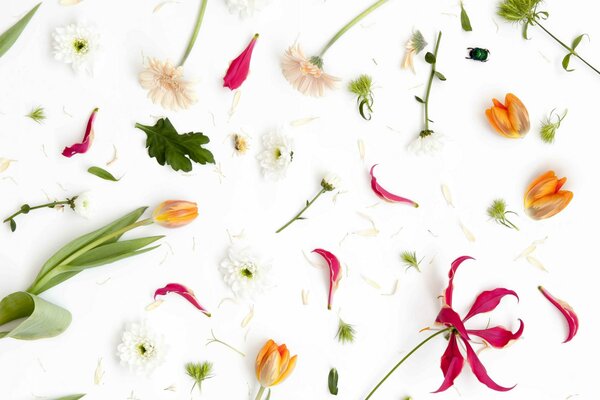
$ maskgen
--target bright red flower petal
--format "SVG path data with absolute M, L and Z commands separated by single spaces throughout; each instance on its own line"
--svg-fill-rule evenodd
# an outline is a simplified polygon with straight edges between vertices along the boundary
M 569 342 L 576 334 L 579 328 L 579 321 L 577 316 L 571 306 L 567 303 L 557 298 L 552 295 L 545 289 L 541 286 L 537 287 L 545 297 L 562 313 L 566 320 L 568 325 L 569 331 L 567 337 L 563 343 Z
M 86 153 L 91 145 L 94 138 L 94 133 L 93 126 L 95 119 L 97 113 L 99 109 L 95 108 L 89 118 L 83 140 L 81 143 L 77 143 L 69 147 L 65 147 L 62 153 L 62 155 L 69 158 L 76 154 L 81 154 Z
M 377 180 L 373 173 L 374 169 L 378 164 L 374 164 L 370 169 L 371 183 L 371 187 L 373 191 L 377 196 L 386 201 L 391 202 L 395 202 L 408 204 L 413 206 L 418 207 L 417 203 L 413 201 L 396 195 L 386 190 L 378 184 Z
M 501 386 L 494 382 L 489 376 L 486 369 L 477 356 L 477 355 L 471 346 L 468 341 L 463 338 L 462 339 L 467 351 L 467 360 L 473 373 L 479 381 L 489 387 L 490 389 L 503 392 L 513 389 L 516 385 L 509 388 Z
M 234 90 L 240 87 L 246 79 L 249 73 L 250 64 L 253 50 L 257 39 L 260 35 L 256 34 L 247 47 L 237 58 L 232 61 L 228 69 L 224 78 L 224 87 L 228 87 L 229 89 Z
M 448 307 L 443 307 L 440 311 L 437 317 L 435 322 L 446 325 L 446 326 L 455 328 L 458 333 L 466 340 L 470 340 L 469 336 L 465 327 L 459 315 L 452 308 Z
M 450 271 L 448 275 L 449 279 L 448 286 L 444 292 L 444 297 L 443 295 L 444 301 L 446 306 L 452 307 L 453 283 L 454 276 L 458 268 L 465 260 L 474 259 L 473 257 L 467 256 L 461 256 L 452 262 Z
M 511 295 L 515 297 L 519 300 L 518 294 L 512 290 L 501 288 L 496 289 L 482 292 L 476 299 L 474 303 L 463 320 L 464 323 L 469 319 L 476 315 L 483 313 L 489 312 L 495 309 L 498 305 L 504 296 Z
M 464 359 L 458 347 L 456 335 L 452 334 L 449 340 L 448 346 L 441 359 L 441 368 L 444 375 L 444 380 L 440 388 L 432 393 L 437 393 L 445 391 L 454 384 L 454 380 L 460 373 L 464 365 Z
M 486 342 L 493 347 L 498 348 L 503 348 L 507 346 L 511 341 L 516 340 L 520 338 L 522 334 L 524 329 L 524 325 L 523 321 L 519 318 L 520 325 L 519 329 L 514 333 L 502 327 L 498 326 L 482 330 L 466 330 L 469 334 L 480 337 Z
M 192 291 L 183 285 L 176 283 L 169 283 L 165 287 L 157 289 L 155 292 L 154 297 L 155 301 L 157 296 L 162 296 L 166 295 L 170 293 L 176 293 L 184 298 L 198 309 L 203 313 L 209 317 L 212 315 L 202 306 L 200 304 Z
M 323 249 L 315 249 L 312 253 L 317 253 L 325 259 L 329 267 L 330 275 L 330 283 L 328 299 L 328 309 L 331 309 L 333 300 L 333 295 L 341 279 L 341 267 L 340 263 L 338 259 L 335 255 L 328 251 Z

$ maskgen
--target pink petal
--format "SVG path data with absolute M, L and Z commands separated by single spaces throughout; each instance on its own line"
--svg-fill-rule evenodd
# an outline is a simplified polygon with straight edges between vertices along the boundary
M 507 346 L 511 341 L 519 339 L 522 334 L 524 329 L 524 325 L 523 321 L 519 318 L 520 325 L 519 329 L 513 334 L 511 331 L 499 326 L 486 329 L 482 330 L 468 330 L 469 334 L 480 337 L 486 342 L 493 347 L 498 348 L 503 348 Z
M 465 327 L 459 315 L 452 308 L 448 307 L 443 307 L 440 311 L 435 321 L 436 323 L 443 324 L 447 326 L 455 328 L 458 333 L 466 340 L 470 340 L 469 336 Z
M 453 286 L 453 282 L 454 276 L 458 268 L 465 260 L 475 259 L 469 256 L 461 256 L 452 262 L 450 271 L 448 275 L 449 279 L 449 283 L 448 286 L 444 292 L 443 299 L 444 297 L 444 302 L 446 306 L 450 307 L 452 306 Z
M 512 387 L 508 388 L 499 385 L 492 380 L 489 376 L 486 369 L 481 362 L 477 356 L 475 352 L 468 342 L 468 341 L 463 338 L 463 342 L 466 348 L 467 352 L 467 360 L 473 373 L 479 381 L 487 386 L 491 389 L 498 391 L 508 391 L 514 388 L 516 385 Z
M 81 143 L 76 143 L 69 147 L 65 147 L 62 153 L 62 155 L 69 158 L 76 154 L 82 154 L 87 152 L 92 143 L 94 137 L 94 133 L 93 126 L 96 115 L 99 109 L 95 108 L 89 118 L 83 140 Z
M 193 291 L 182 285 L 177 283 L 169 283 L 165 287 L 157 289 L 155 292 L 154 297 L 155 301 L 157 296 L 162 296 L 166 295 L 170 293 L 176 293 L 184 298 L 198 309 L 207 316 L 210 317 L 211 315 L 205 308 L 200 305 L 193 292 Z
M 323 249 L 316 249 L 312 252 L 317 253 L 325 259 L 329 267 L 330 275 L 330 283 L 328 301 L 328 309 L 332 309 L 333 295 L 334 291 L 336 290 L 340 280 L 341 280 L 341 267 L 340 263 L 338 259 L 335 255 L 328 251 Z
M 519 299 L 518 295 L 514 291 L 502 288 L 497 288 L 497 289 L 482 292 L 476 299 L 474 303 L 469 311 L 463 320 L 465 322 L 469 319 L 476 315 L 483 313 L 489 312 L 493 310 L 497 307 L 501 300 L 504 296 L 511 295 Z
M 391 202 L 396 202 L 409 204 L 415 207 L 419 207 L 417 203 L 413 201 L 396 195 L 389 192 L 379 185 L 376 178 L 373 173 L 373 171 L 377 164 L 375 164 L 370 168 L 371 183 L 371 187 L 373 191 L 377 196 L 386 201 Z
M 234 90 L 241 86 L 248 76 L 252 53 L 257 39 L 260 35 L 256 34 L 251 41 L 245 50 L 234 60 L 231 63 L 224 78 L 224 87 L 228 87 L 229 89 Z
M 576 334 L 579 328 L 579 322 L 578 318 L 573 309 L 569 304 L 557 298 L 552 295 L 545 289 L 541 286 L 537 287 L 547 299 L 562 313 L 565 318 L 567 322 L 569 331 L 567 337 L 563 343 L 570 342 Z
M 444 375 L 444 380 L 439 389 L 433 393 L 437 393 L 445 391 L 454 384 L 454 380 L 460 373 L 464 365 L 464 359 L 458 347 L 456 335 L 452 334 L 449 340 L 448 346 L 441 359 L 441 368 Z

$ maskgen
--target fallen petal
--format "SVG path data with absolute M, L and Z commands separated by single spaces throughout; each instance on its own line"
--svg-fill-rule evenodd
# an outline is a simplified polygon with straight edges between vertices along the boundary
M 62 155 L 69 158 L 76 154 L 82 154 L 87 152 L 93 141 L 94 137 L 94 132 L 93 127 L 97 112 L 98 112 L 98 108 L 95 108 L 89 118 L 83 140 L 81 143 L 77 143 L 69 147 L 67 147 L 63 150 Z
M 330 283 L 328 301 L 328 309 L 332 308 L 333 295 L 341 279 L 341 266 L 339 261 L 335 255 L 328 251 L 323 249 L 316 249 L 312 252 L 318 254 L 325 259 L 329 267 L 330 275 Z
M 469 364 L 472 371 L 479 381 L 489 387 L 490 389 L 503 392 L 513 389 L 516 385 L 509 388 L 501 386 L 494 382 L 489 376 L 486 369 L 481 362 L 477 356 L 475 352 L 468 342 L 468 341 L 463 338 L 463 342 L 467 351 L 467 360 Z
M 379 185 L 376 178 L 373 173 L 373 171 L 377 164 L 375 164 L 370 168 L 371 183 L 371 187 L 373 191 L 377 196 L 386 201 L 391 202 L 397 202 L 402 203 L 409 204 L 415 207 L 419 207 L 417 203 L 413 201 L 396 195 L 389 192 Z
M 444 380 L 440 388 L 432 393 L 437 393 L 445 391 L 454 384 L 454 380 L 460 373 L 464 365 L 464 359 L 458 347 L 456 335 L 452 334 L 449 340 L 448 346 L 441 359 L 441 368 L 444 376 Z
M 578 318 L 573 309 L 569 304 L 557 298 L 552 295 L 545 289 L 541 286 L 537 287 L 543 295 L 562 313 L 565 318 L 567 322 L 569 331 L 567 337 L 563 343 L 570 342 L 576 334 L 579 328 L 579 322 Z
M 155 292 L 154 297 L 155 301 L 157 296 L 162 296 L 166 295 L 170 293 L 176 293 L 184 298 L 198 309 L 207 316 L 210 317 L 211 315 L 205 308 L 200 305 L 192 291 L 186 287 L 180 284 L 176 283 L 169 283 L 165 287 L 157 289 Z
M 495 309 L 498 305 L 504 296 L 511 295 L 519 299 L 517 294 L 513 291 L 508 289 L 500 288 L 496 289 L 482 292 L 476 299 L 474 303 L 469 311 L 463 320 L 465 322 L 469 319 L 476 315 L 483 313 L 489 312 Z
M 493 347 L 498 348 L 502 348 L 506 347 L 509 343 L 515 340 L 519 339 L 522 334 L 524 329 L 524 325 L 523 321 L 519 318 L 520 325 L 519 329 L 514 333 L 509 330 L 499 326 L 482 330 L 468 330 L 469 334 L 479 337 Z
M 249 73 L 250 64 L 253 50 L 259 35 L 256 34 L 242 53 L 235 59 L 231 63 L 224 78 L 223 77 L 224 82 L 223 86 L 233 90 L 239 88 L 246 79 Z

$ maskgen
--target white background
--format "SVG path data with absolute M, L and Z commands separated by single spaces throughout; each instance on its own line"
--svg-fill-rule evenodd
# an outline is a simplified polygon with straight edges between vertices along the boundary
M 44 261 L 62 244 L 141 205 L 153 206 L 168 198 L 198 201 L 201 216 L 190 226 L 168 232 L 160 248 L 148 254 L 87 272 L 42 295 L 73 312 L 73 324 L 58 338 L 33 342 L 0 340 L 0 400 L 51 398 L 84 391 L 89 399 L 188 399 L 192 383 L 182 369 L 186 361 L 212 360 L 216 375 L 194 399 L 252 399 L 258 389 L 253 373 L 255 354 L 269 337 L 286 344 L 299 358 L 294 375 L 273 390 L 272 399 L 329 399 L 326 377 L 331 366 L 340 370 L 340 399 L 361 399 L 401 356 L 426 336 L 417 332 L 434 322 L 450 262 L 465 253 L 478 259 L 464 264 L 456 278 L 456 304 L 463 313 L 480 291 L 502 286 L 516 290 L 522 300 L 505 299 L 490 321 L 515 329 L 517 317 L 526 321 L 523 339 L 506 349 L 480 353 L 491 377 L 504 386 L 519 385 L 509 393 L 495 393 L 476 381 L 467 366 L 453 388 L 442 394 L 429 394 L 443 382 L 438 362 L 446 343 L 440 337 L 422 349 L 384 385 L 375 399 L 516 399 L 597 399 L 598 319 L 597 223 L 598 195 L 598 96 L 600 77 L 574 59 L 575 72 L 565 73 L 559 65 L 564 52 L 540 30 L 531 29 L 531 41 L 522 40 L 519 29 L 495 17 L 496 1 L 465 1 L 475 31 L 467 34 L 460 29 L 458 1 L 391 1 L 346 35 L 325 55 L 325 70 L 342 78 L 342 87 L 321 100 L 302 96 L 289 86 L 278 68 L 283 51 L 297 39 L 312 55 L 347 21 L 371 3 L 367 0 L 277 0 L 257 16 L 244 20 L 229 14 L 223 0 L 211 0 L 195 49 L 186 64 L 186 76 L 196 79 L 200 102 L 185 112 L 168 112 L 150 103 L 137 81 L 144 55 L 178 60 L 186 45 L 200 2 L 187 0 L 152 11 L 159 1 L 86 0 L 74 7 L 62 7 L 54 0 L 45 2 L 19 41 L 0 61 L 0 157 L 19 160 L 0 176 L 0 211 L 7 215 L 25 202 L 35 203 L 92 190 L 98 201 L 96 215 L 87 221 L 72 213 L 43 210 L 18 219 L 19 229 L 12 234 L 5 225 L 0 232 L 0 297 L 27 287 Z M 400 69 L 404 44 L 413 29 L 420 29 L 429 42 L 443 29 L 438 68 L 449 80 L 434 83 L 431 104 L 432 127 L 446 136 L 447 144 L 441 157 L 415 157 L 405 148 L 421 129 L 421 107 L 412 96 L 423 94 L 429 66 L 418 57 L 416 75 Z M 168 116 L 180 132 L 206 132 L 224 178 L 211 166 L 196 166 L 191 174 L 177 173 L 147 157 L 144 134 L 134 128 L 135 121 L 152 126 L 157 116 Z M 230 243 L 227 231 L 240 234 L 271 263 L 273 288 L 254 303 L 255 315 L 247 329 L 240 327 L 252 304 L 221 300 L 232 297 L 217 268 Z M 125 323 L 145 320 L 166 337 L 170 347 L 168 361 L 149 378 L 137 376 L 118 364 L 115 350 Z M 51 57 L 51 33 L 55 27 L 84 19 L 101 30 L 103 52 L 93 77 L 78 75 Z M 600 65 L 598 7 L 593 1 L 573 0 L 567 2 L 547 1 L 548 27 L 567 42 L 583 31 L 591 35 L 578 50 Z M 576 194 L 567 209 L 550 220 L 535 222 L 523 215 L 523 190 L 534 177 L 550 168 L 569 179 L 565 187 Z M 294 159 L 286 179 L 275 183 L 262 178 L 256 158 L 263 133 L 307 117 L 318 117 L 313 123 L 287 129 L 295 141 Z M 507 92 L 515 92 L 529 109 L 533 129 L 524 140 L 507 140 L 494 133 L 485 120 L 484 109 Z M 238 55 L 256 31 L 261 34 L 236 113 L 229 117 L 233 94 L 220 86 L 229 61 Z M 331 312 L 326 310 L 327 271 L 312 267 L 303 255 L 320 246 L 339 256 L 346 269 Z M 316 192 L 322 175 L 331 170 L 343 177 L 343 194 L 323 196 L 308 213 L 309 219 L 293 225 L 278 236 L 273 232 Z M 214 316 L 209 319 L 179 298 L 171 297 L 157 310 L 145 312 L 154 290 L 171 281 L 189 285 Z M 376 86 L 373 121 L 362 121 L 345 84 L 363 72 L 372 75 Z M 567 334 L 564 319 L 535 289 L 539 283 L 570 303 L 580 316 L 581 330 L 571 343 L 561 344 Z M 420 209 L 380 202 L 369 189 L 368 166 L 379 162 L 378 177 L 385 188 L 420 202 Z M 99 107 L 95 141 L 89 153 L 64 159 L 60 151 L 80 139 L 92 108 Z M 553 109 L 570 109 L 553 145 L 544 144 L 537 133 L 539 121 Z M 488 220 L 484 210 L 496 196 L 506 200 L 521 231 L 511 231 Z M 3 0 L 0 6 L 0 31 L 34 5 L 33 1 Z M 108 169 L 123 180 L 117 183 L 103 181 L 85 172 L 92 165 L 104 166 L 112 157 L 115 145 L 120 159 Z M 334 338 L 338 315 L 357 328 L 355 344 L 339 345 Z M 534 240 L 547 238 L 534 255 L 548 268 L 546 273 L 515 257 Z M 252 136 L 252 149 L 244 156 L 234 156 L 229 134 L 243 130 Z M 406 271 L 398 256 L 402 250 L 415 250 L 423 259 L 423 272 Z M 489 63 L 465 60 L 467 46 L 491 49 Z M 218 344 L 205 346 L 211 331 L 248 354 L 245 359 Z M 41 126 L 23 116 L 41 104 L 49 117 Z M 371 217 L 380 233 L 375 237 L 345 234 L 371 228 L 360 212 Z M 99 358 L 106 374 L 100 387 L 92 382 Z M 456 208 L 448 207 L 440 190 L 443 183 L 450 188 Z M 164 234 L 165 229 L 151 227 L 139 229 L 136 235 Z M 463 236 L 459 220 L 477 237 L 473 244 Z M 357 139 L 365 141 L 366 159 L 360 160 Z M 301 290 L 309 291 L 309 305 L 302 305 Z M 486 326 L 488 315 L 469 326 Z M 380 290 L 367 283 L 366 278 L 380 284 Z M 398 279 L 398 293 L 389 294 Z M 163 390 L 174 383 L 177 392 Z

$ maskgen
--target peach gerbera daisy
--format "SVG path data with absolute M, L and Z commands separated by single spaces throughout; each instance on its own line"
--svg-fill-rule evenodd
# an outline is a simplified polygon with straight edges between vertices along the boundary
M 175 67 L 170 61 L 161 61 L 155 58 L 149 58 L 146 68 L 139 74 L 139 81 L 142 87 L 148 91 L 148 97 L 156 104 L 160 104 L 163 108 L 171 110 L 187 109 L 198 100 L 197 99 L 192 82 L 184 79 L 182 66 Z
M 340 79 L 324 72 L 322 68 L 322 59 L 318 57 L 307 58 L 298 44 L 293 44 L 285 53 L 282 63 L 282 71 L 284 76 L 294 88 L 306 95 L 316 96 L 323 96 L 325 88 L 332 89 Z

